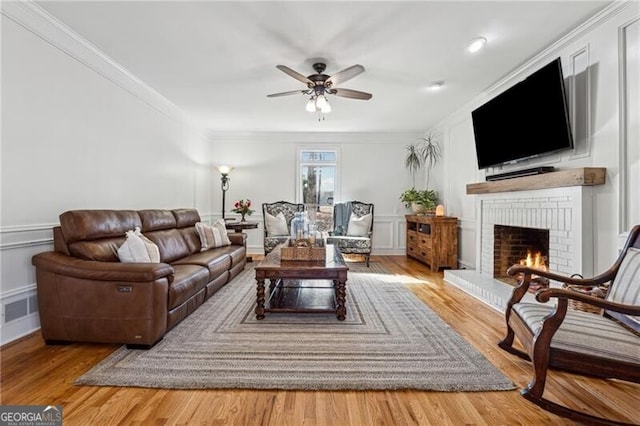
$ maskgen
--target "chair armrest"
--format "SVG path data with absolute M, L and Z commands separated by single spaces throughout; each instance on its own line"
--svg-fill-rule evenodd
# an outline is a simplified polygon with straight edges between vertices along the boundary
M 623 304 L 618 303 L 568 290 L 556 288 L 546 288 L 538 291 L 535 296 L 536 300 L 545 303 L 549 301 L 552 297 L 560 299 L 571 299 L 592 305 L 597 307 L 627 315 L 640 316 L 640 306 Z
M 131 263 L 109 262 L 94 261 L 79 259 L 56 252 L 45 252 L 33 256 L 32 263 L 38 269 L 62 275 L 76 278 L 103 281 L 147 282 L 166 277 L 170 284 L 173 280 L 174 268 L 165 263 Z
M 535 275 L 557 281 L 573 285 L 588 286 L 595 286 L 603 284 L 612 280 L 613 274 L 609 271 L 594 277 L 590 278 L 574 277 L 570 277 L 551 272 L 525 266 L 521 265 L 512 265 L 507 271 L 508 276 L 514 276 L 521 273 L 524 274 Z

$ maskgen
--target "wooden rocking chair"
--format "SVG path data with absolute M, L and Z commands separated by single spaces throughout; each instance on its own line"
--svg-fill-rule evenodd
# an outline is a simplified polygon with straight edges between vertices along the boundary
M 624 247 L 614 265 L 602 274 L 588 279 L 568 277 L 519 265 L 512 266 L 508 271 L 509 276 L 518 276 L 518 285 L 513 292 L 505 313 L 507 329 L 506 337 L 497 345 L 507 351 L 532 362 L 533 378 L 526 388 L 521 390 L 521 395 L 542 408 L 558 415 L 589 424 L 628 424 L 599 417 L 558 404 L 542 397 L 549 368 L 564 370 L 572 373 L 601 378 L 611 378 L 640 384 L 640 225 L 636 225 L 631 231 Z M 572 286 L 596 287 L 610 282 L 606 298 L 598 298 L 568 289 L 550 287 L 539 290 L 535 297 L 540 303 L 525 303 L 521 302 L 532 280 L 532 274 Z M 601 308 L 601 315 L 568 308 L 569 300 Z M 524 351 L 513 347 L 514 337 L 522 344 Z M 556 303 L 548 303 L 553 298 Z

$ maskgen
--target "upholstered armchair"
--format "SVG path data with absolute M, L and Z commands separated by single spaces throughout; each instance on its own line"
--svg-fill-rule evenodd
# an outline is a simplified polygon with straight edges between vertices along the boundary
M 294 217 L 296 212 L 304 209 L 304 204 L 298 204 L 285 201 L 279 201 L 272 203 L 263 203 L 262 206 L 264 225 L 264 247 L 265 255 L 271 252 L 276 246 L 285 242 L 290 235 L 290 228 L 291 222 Z
M 332 244 L 340 249 L 343 254 L 360 254 L 365 256 L 366 266 L 369 267 L 369 260 L 372 249 L 373 227 L 374 205 L 358 201 L 351 201 L 343 203 L 334 204 L 334 229 L 326 239 L 327 244 Z

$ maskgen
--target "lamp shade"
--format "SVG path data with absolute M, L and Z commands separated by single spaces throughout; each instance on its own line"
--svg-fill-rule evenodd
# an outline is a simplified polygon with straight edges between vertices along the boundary
M 224 175 L 229 174 L 233 169 L 234 168 L 229 166 L 223 165 L 219 166 L 217 168 L 220 173 Z
M 323 95 L 318 95 L 316 101 L 316 107 L 321 110 L 325 108 L 328 103 L 326 97 Z
M 316 106 L 315 101 L 313 97 L 311 97 L 307 103 L 306 106 L 306 111 L 311 112 L 315 112 L 316 110 Z

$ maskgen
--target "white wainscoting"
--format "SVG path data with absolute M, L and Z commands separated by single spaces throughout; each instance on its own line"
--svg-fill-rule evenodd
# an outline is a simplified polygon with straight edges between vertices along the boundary
M 375 215 L 374 221 L 373 255 L 405 255 L 405 240 L 406 236 L 405 229 L 406 225 L 404 215 Z M 244 231 L 247 235 L 247 251 L 249 255 L 264 254 L 263 238 L 264 232 L 264 224 L 262 215 L 254 214 L 246 220 L 258 222 L 259 224 L 257 229 Z M 210 223 L 220 218 L 221 214 L 213 214 L 202 216 L 202 220 Z
M 2 288 L 0 295 L 0 306 L 2 313 L 2 319 L 0 323 L 0 344 L 4 344 L 17 339 L 38 329 L 40 325 L 37 306 L 35 269 L 31 263 L 31 257 L 40 252 L 53 250 L 52 228 L 55 224 L 36 224 L 32 225 L 3 227 L 0 231 L 0 253 Z

